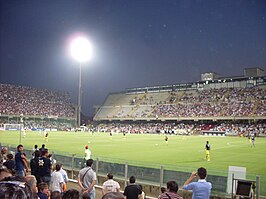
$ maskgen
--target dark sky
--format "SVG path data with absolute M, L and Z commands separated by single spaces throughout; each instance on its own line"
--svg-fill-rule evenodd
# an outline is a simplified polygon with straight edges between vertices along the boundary
M 202 72 L 213 71 L 225 76 L 242 75 L 244 67 L 259 67 L 266 70 L 266 1 L 244 0 L 99 0 L 0 0 L 0 83 L 6 83 L 58 90 L 69 91 L 73 102 L 77 103 L 79 64 L 69 54 L 69 40 L 78 33 L 86 34 L 93 46 L 93 56 L 91 60 L 83 65 L 83 112 L 88 115 L 93 114 L 93 105 L 102 104 L 109 92 L 123 91 L 127 88 L 161 85 L 198 81 Z

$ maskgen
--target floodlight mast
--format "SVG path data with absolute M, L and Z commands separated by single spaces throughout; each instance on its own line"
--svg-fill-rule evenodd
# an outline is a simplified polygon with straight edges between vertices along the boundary
M 81 101 L 82 97 L 82 83 L 81 85 L 82 79 L 81 81 L 82 75 L 82 66 L 80 61 L 79 68 L 80 68 L 79 73 L 79 83 L 78 98 L 78 106 L 77 121 L 77 127 L 80 127 L 81 123 L 81 115 L 82 109 L 81 111 L 82 99 Z
M 79 128 L 81 124 L 81 120 L 82 94 L 82 62 L 85 62 L 89 60 L 91 56 L 91 46 L 89 42 L 86 38 L 82 37 L 77 37 L 76 40 L 75 38 L 71 44 L 71 53 L 75 60 L 76 59 L 79 63 L 80 70 L 79 73 L 79 81 L 78 98 L 77 117 L 77 122 L 76 127 Z

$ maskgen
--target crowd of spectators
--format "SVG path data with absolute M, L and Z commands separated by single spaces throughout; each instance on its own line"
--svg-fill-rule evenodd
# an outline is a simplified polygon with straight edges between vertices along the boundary
M 94 131 L 100 132 L 125 133 L 136 133 L 140 134 L 145 133 L 160 133 L 167 134 L 184 135 L 199 134 L 203 131 L 219 131 L 234 135 L 246 135 L 251 132 L 256 133 L 256 135 L 266 135 L 266 124 L 262 121 L 258 121 L 250 124 L 246 123 L 218 122 L 208 123 L 194 122 L 190 123 L 170 122 L 140 122 L 136 123 L 120 122 L 116 122 L 100 123 L 94 126 Z
M 78 178 L 78 182 L 79 188 L 75 189 L 71 187 L 68 188 L 68 179 L 66 171 L 62 168 L 62 164 L 53 164 L 48 155 L 48 149 L 43 146 L 43 151 L 39 150 L 37 145 L 34 150 L 33 157 L 30 161 L 30 171 L 20 172 L 15 167 L 15 170 L 11 170 L 3 165 L 3 157 L 1 157 L 0 172 L 0 198 L 43 199 L 95 199 L 97 194 L 97 198 L 108 199 L 122 199 L 126 198 L 131 199 L 143 199 L 147 198 L 142 185 L 136 182 L 136 176 L 130 176 L 128 184 L 124 186 L 123 192 L 121 192 L 119 182 L 114 180 L 112 173 L 108 173 L 106 181 L 103 182 L 102 191 L 96 194 L 95 187 L 97 183 L 97 177 L 93 167 L 93 159 L 86 160 L 86 166 L 79 171 Z M 185 182 L 182 188 L 185 190 L 192 190 L 193 197 L 198 194 L 198 198 L 210 198 L 212 184 L 206 181 L 207 172 L 206 169 L 201 167 L 197 172 L 192 172 L 191 176 Z M 161 187 L 161 192 L 158 197 L 160 199 L 167 199 L 169 198 L 184 199 L 179 192 L 179 186 L 175 180 L 171 180 L 166 183 L 166 187 Z M 24 170 L 27 167 L 28 161 L 22 161 L 26 158 L 23 152 L 23 146 L 18 144 L 15 161 L 17 165 L 20 160 Z M 193 180 L 198 178 L 198 182 L 192 182 Z M 43 174 L 47 172 L 47 176 Z M 53 165 L 55 168 L 53 171 Z
M 203 124 L 198 126 L 197 128 L 200 130 L 219 131 L 221 131 L 232 134 L 233 135 L 247 135 L 251 132 L 257 135 L 266 135 L 266 124 L 263 122 L 258 122 L 256 123 L 251 124 L 243 123 L 228 123 L 210 124 Z
M 131 108 L 127 104 L 126 109 L 121 103 L 119 111 L 112 111 L 109 106 L 110 111 L 105 114 L 98 114 L 102 117 L 113 118 L 164 118 L 189 117 L 239 117 L 266 116 L 266 90 L 261 87 L 253 87 L 251 88 L 229 88 L 209 89 L 195 90 L 179 91 L 156 93 L 139 94 L 141 97 L 134 97 L 134 103 L 131 102 Z M 117 109 L 117 106 L 113 108 Z
M 23 146 L 18 144 L 14 162 L 17 165 L 11 169 L 4 164 L 9 160 L 5 158 L 6 154 L 10 155 L 7 148 L 2 146 L 0 160 L 0 198 L 10 198 L 33 199 L 33 198 L 40 199 L 95 199 L 96 194 L 95 190 L 95 186 L 97 182 L 96 173 L 93 168 L 93 159 L 88 159 L 86 162 L 86 166 L 79 171 L 78 180 L 79 189 L 68 188 L 67 184 L 69 180 L 66 171 L 62 168 L 62 164 L 58 163 L 53 163 L 47 149 L 44 144 L 39 150 L 37 145 L 34 146 L 33 158 L 30 161 L 30 170 L 27 169 L 29 164 L 26 156 L 23 150 Z M 141 185 L 135 183 L 136 180 L 134 176 L 130 177 L 128 186 L 126 186 L 123 195 L 120 191 L 120 186 L 118 182 L 113 179 L 113 174 L 108 172 L 107 179 L 103 184 L 101 197 L 104 199 L 123 199 L 124 197 L 135 199 L 144 199 L 145 195 Z
M 46 116 L 69 117 L 73 117 L 75 113 L 74 107 L 71 103 L 69 93 L 65 92 L 57 91 L 53 91 L 45 89 L 28 87 L 24 86 L 19 86 L 7 84 L 0 84 L 0 114 L 7 115 L 21 115 L 21 114 L 29 116 Z
M 166 123 L 160 122 L 154 123 L 156 122 L 150 122 L 126 123 L 115 122 L 111 123 L 102 123 L 98 124 L 95 128 L 97 132 L 102 132 L 123 133 L 135 133 L 139 134 L 146 133 L 157 133 L 178 134 L 187 134 L 192 131 L 193 127 L 194 129 L 194 124 L 188 124 L 180 123 L 178 124 L 174 122 L 170 122 Z
M 18 145 L 14 160 L 15 166 L 10 168 L 11 164 L 5 164 L 12 160 L 5 159 L 2 152 L 0 158 L 0 198 L 17 198 L 34 199 L 32 198 L 41 199 L 55 199 L 68 198 L 79 199 L 79 190 L 67 189 L 68 177 L 66 171 L 62 168 L 62 164 L 58 163 L 55 165 L 52 164 L 51 157 L 48 152 L 48 150 L 43 143 L 40 149 L 35 144 L 33 155 L 32 153 L 33 157 L 29 162 L 23 150 L 23 145 Z M 8 152 L 7 147 L 3 147 L 1 146 L 5 153 L 8 157 L 13 154 Z M 53 166 L 55 166 L 55 170 L 53 172 Z M 27 169 L 30 167 L 30 170 Z
M 227 117 L 258 116 L 266 116 L 266 93 L 265 89 L 255 88 L 224 88 L 222 89 L 214 89 L 198 91 L 192 95 L 192 92 L 184 93 L 181 97 L 176 99 L 175 103 L 161 104 L 153 106 L 152 116 L 163 117 Z

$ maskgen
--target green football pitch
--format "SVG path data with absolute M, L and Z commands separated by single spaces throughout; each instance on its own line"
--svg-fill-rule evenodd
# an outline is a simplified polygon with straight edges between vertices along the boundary
M 111 162 L 122 163 L 128 162 L 128 164 L 145 166 L 148 167 L 158 168 L 162 165 L 168 169 L 181 170 L 190 172 L 201 166 L 206 167 L 210 173 L 216 174 L 227 175 L 228 166 L 238 166 L 247 168 L 247 175 L 252 176 L 259 175 L 266 179 L 266 138 L 256 138 L 255 147 L 251 147 L 251 143 L 245 137 L 225 137 L 185 136 L 177 136 L 175 135 L 169 136 L 168 145 L 164 140 L 164 135 L 144 134 L 128 134 L 124 137 L 123 134 L 114 134 L 111 136 L 107 133 L 95 133 L 93 134 L 85 132 L 49 132 L 49 137 L 48 142 L 44 141 L 43 133 L 27 131 L 25 138 L 22 134 L 22 143 L 25 149 L 33 149 L 33 146 L 36 144 L 40 147 L 44 142 L 49 150 L 55 153 L 65 155 L 70 155 L 75 154 L 82 158 L 84 154 L 84 147 L 87 143 L 92 153 L 92 157 Z M 20 135 L 19 131 L 0 131 L 0 143 L 15 146 L 19 143 Z M 207 162 L 204 158 L 205 154 L 205 144 L 208 139 L 211 145 L 211 161 Z

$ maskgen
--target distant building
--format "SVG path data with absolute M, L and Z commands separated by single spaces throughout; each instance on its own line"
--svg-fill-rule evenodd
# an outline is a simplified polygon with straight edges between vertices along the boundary
M 221 77 L 220 74 L 213 72 L 206 72 L 201 74 L 201 81 L 208 81 L 229 78 L 233 79 L 238 78 L 256 77 L 263 77 L 264 75 L 264 70 L 258 67 L 251 67 L 249 68 L 245 68 L 244 70 L 244 74 L 243 76 L 233 77 Z
M 218 73 L 212 72 L 204 72 L 206 73 L 202 73 L 201 76 L 201 81 L 214 80 L 218 79 L 220 76 Z
M 247 77 L 260 77 L 264 76 L 264 70 L 258 67 L 254 67 L 252 68 L 245 68 L 244 71 L 244 76 Z

